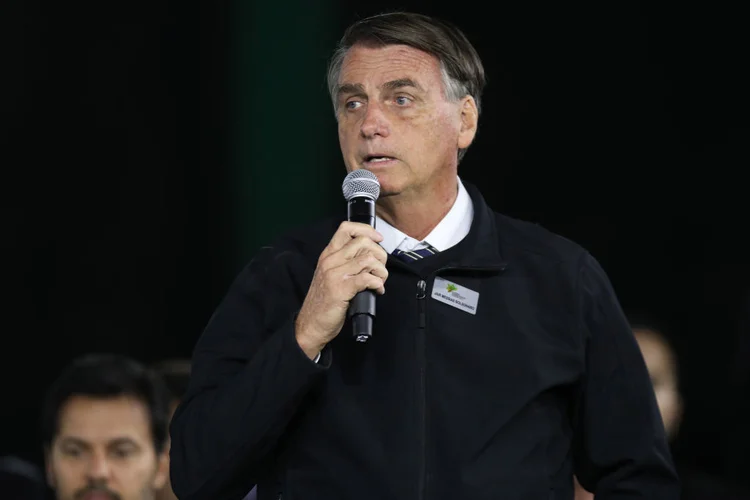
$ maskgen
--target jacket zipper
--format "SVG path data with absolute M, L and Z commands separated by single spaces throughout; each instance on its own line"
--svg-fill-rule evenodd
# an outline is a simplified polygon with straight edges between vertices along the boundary
M 419 477 L 418 500 L 424 500 L 427 486 L 427 427 L 426 382 L 426 341 L 425 337 L 426 321 L 426 306 L 425 302 L 427 285 L 425 279 L 421 278 L 417 283 L 417 290 L 416 294 L 418 318 L 417 348 L 418 364 L 420 371 L 420 384 L 419 405 L 420 421 L 419 436 L 422 454 L 419 464 Z M 505 271 L 505 265 L 498 266 L 474 267 L 443 267 L 432 273 L 437 276 L 440 272 L 447 271 L 500 272 Z
M 426 325 L 425 320 L 425 305 L 424 300 L 426 293 L 426 283 L 424 280 L 420 279 L 417 284 L 417 294 L 416 294 L 418 309 L 418 325 L 420 329 L 424 329 Z
M 416 295 L 418 314 L 418 327 L 417 344 L 418 364 L 420 371 L 420 383 L 419 406 L 420 420 L 419 437 L 422 454 L 419 461 L 419 474 L 418 499 L 421 500 L 425 498 L 426 480 L 426 463 L 427 459 L 426 424 L 427 417 L 426 412 L 426 393 L 425 382 L 426 378 L 425 373 L 426 368 L 425 349 L 425 330 L 426 324 L 425 309 L 426 281 L 421 278 L 417 283 L 417 291 Z

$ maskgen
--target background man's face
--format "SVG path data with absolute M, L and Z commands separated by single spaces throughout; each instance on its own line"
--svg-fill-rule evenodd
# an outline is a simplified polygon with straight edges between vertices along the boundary
M 157 456 L 153 442 L 148 408 L 144 403 L 131 397 L 101 398 L 74 396 L 62 407 L 58 419 L 58 431 L 46 455 L 47 477 L 59 500 L 145 500 L 154 498 L 154 491 L 163 486 L 166 480 L 167 464 L 165 452 Z
M 637 329 L 634 332 L 644 358 L 650 376 L 665 429 L 670 439 L 674 438 L 678 430 L 682 412 L 681 396 L 679 392 L 677 367 L 674 353 L 665 341 L 657 334 L 649 330 Z

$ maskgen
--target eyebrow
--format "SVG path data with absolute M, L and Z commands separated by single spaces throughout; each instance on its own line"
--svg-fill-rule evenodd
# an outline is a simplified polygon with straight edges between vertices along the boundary
M 348 83 L 346 84 L 340 85 L 338 89 L 337 94 L 339 96 L 346 94 L 364 94 L 364 89 L 363 85 L 359 84 L 352 84 Z
M 413 80 L 409 78 L 403 78 L 394 80 L 388 82 L 383 85 L 383 88 L 389 90 L 395 90 L 401 88 L 407 87 L 411 87 L 421 91 L 423 90 L 421 86 Z
M 121 438 L 116 438 L 112 440 L 108 443 L 108 446 L 118 446 L 127 445 L 132 446 L 136 448 L 140 448 L 140 446 L 137 442 L 132 439 L 128 437 L 119 437 Z
M 423 88 L 411 78 L 402 78 L 390 81 L 382 85 L 382 88 L 386 90 L 394 90 L 406 87 L 411 87 L 423 92 Z M 356 84 L 347 83 L 339 86 L 337 93 L 338 97 L 345 94 L 361 95 L 365 95 L 364 86 L 358 83 Z
M 90 446 L 88 442 L 80 438 L 74 437 L 65 437 L 60 440 L 60 445 L 75 445 L 83 447 L 88 447 Z
M 107 442 L 107 446 L 112 446 L 131 445 L 139 448 L 140 447 L 138 443 L 132 439 L 128 437 L 117 437 Z M 90 447 L 90 443 L 80 438 L 72 436 L 69 436 L 61 439 L 60 444 L 63 445 L 75 445 L 83 447 L 88 448 Z

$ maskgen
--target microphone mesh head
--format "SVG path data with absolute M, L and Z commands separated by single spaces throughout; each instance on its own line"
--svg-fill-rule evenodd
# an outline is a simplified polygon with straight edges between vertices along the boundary
M 353 171 L 348 174 L 343 182 L 342 187 L 343 195 L 347 201 L 359 196 L 368 197 L 374 200 L 378 199 L 380 192 L 380 185 L 376 175 L 369 171 L 364 169 L 359 169 Z

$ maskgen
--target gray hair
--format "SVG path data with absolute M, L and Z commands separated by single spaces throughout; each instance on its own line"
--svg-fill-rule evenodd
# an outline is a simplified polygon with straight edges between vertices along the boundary
M 355 45 L 374 46 L 399 45 L 407 45 L 435 56 L 439 60 L 445 96 L 448 100 L 454 102 L 468 95 L 474 98 L 477 108 L 477 112 L 481 114 L 481 95 L 486 83 L 485 73 L 480 57 L 465 35 L 456 27 L 449 23 L 420 14 L 401 12 L 392 12 L 377 15 L 360 20 L 348 27 L 341 39 L 329 63 L 327 77 L 328 90 L 334 106 L 334 111 L 338 112 L 337 94 L 340 75 L 344 59 L 349 49 Z M 458 151 L 459 163 L 465 154 L 466 148 Z

